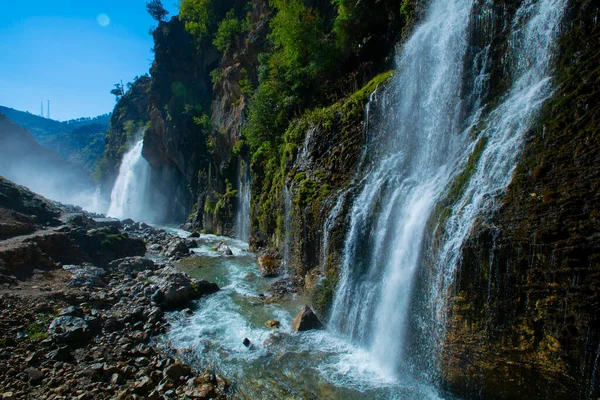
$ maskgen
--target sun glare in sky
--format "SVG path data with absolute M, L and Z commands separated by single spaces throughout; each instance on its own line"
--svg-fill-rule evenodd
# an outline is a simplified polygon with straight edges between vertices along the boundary
M 110 18 L 105 14 L 99 14 L 96 19 L 97 19 L 98 24 L 103 27 L 107 27 L 110 23 Z

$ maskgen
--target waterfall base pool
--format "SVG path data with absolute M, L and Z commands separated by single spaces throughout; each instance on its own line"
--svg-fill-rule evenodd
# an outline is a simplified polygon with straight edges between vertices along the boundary
M 438 399 L 439 395 L 433 387 L 419 383 L 410 376 L 386 376 L 371 354 L 326 330 L 295 333 L 291 331 L 291 322 L 306 301 L 301 295 L 293 295 L 279 302 L 267 302 L 261 297 L 277 279 L 262 278 L 258 273 L 256 256 L 247 250 L 248 246 L 241 241 L 204 234 L 198 241 L 200 246 L 192 251 L 196 254 L 179 267 L 195 278 L 217 282 L 222 291 L 195 302 L 194 314 L 190 316 L 176 311 L 167 316 L 172 327 L 163 339 L 180 352 L 185 361 L 199 368 L 212 369 L 233 381 L 232 397 L 242 399 L 282 399 L 287 398 L 318 399 L 391 399 Z M 221 240 L 232 249 L 234 256 L 223 256 L 213 249 Z M 281 328 L 277 331 L 267 328 L 264 323 L 272 319 L 280 320 Z M 242 343 L 246 337 L 252 344 L 247 347 Z M 184 232 L 170 229 L 184 237 Z

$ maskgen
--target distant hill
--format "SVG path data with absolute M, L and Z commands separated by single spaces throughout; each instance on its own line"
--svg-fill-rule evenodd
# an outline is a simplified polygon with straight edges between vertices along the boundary
M 94 118 L 81 118 L 63 122 L 45 118 L 40 116 L 6 107 L 0 105 L 0 112 L 20 126 L 26 129 L 42 144 L 52 149 L 64 160 L 79 164 L 89 171 L 93 170 L 97 160 L 104 154 L 106 132 L 109 128 L 110 114 L 101 115 Z
M 80 166 L 62 159 L 51 149 L 38 143 L 32 134 L 0 113 L 0 175 L 47 197 L 61 202 L 79 205 L 88 209 L 93 209 L 94 194 L 97 187 L 85 169 Z

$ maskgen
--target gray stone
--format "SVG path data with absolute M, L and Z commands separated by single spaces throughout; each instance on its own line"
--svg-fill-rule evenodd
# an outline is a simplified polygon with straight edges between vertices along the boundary
M 72 273 L 73 277 L 72 281 L 70 282 L 70 286 L 78 288 L 85 287 L 94 287 L 106 285 L 102 278 L 102 277 L 106 272 L 104 269 L 96 267 L 90 264 L 84 264 L 80 266 L 74 265 L 67 265 L 62 268 Z
M 44 376 L 43 372 L 37 369 L 33 368 L 27 368 L 26 372 L 31 383 L 38 383 L 42 380 Z
M 129 257 L 116 260 L 109 263 L 108 268 L 109 271 L 118 272 L 129 275 L 149 270 L 153 270 L 155 267 L 154 261 L 141 257 Z
M 91 332 L 87 323 L 83 318 L 67 316 L 57 317 L 51 324 L 48 331 L 57 341 L 72 343 L 79 343 L 87 341 L 91 336 Z

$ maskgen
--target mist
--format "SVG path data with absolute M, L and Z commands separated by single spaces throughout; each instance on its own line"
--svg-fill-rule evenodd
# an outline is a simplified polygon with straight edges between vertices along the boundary
M 101 196 L 98 186 L 84 169 L 79 165 L 62 160 L 50 149 L 39 144 L 30 132 L 14 123 L 0 113 L 0 175 L 43 196 L 59 202 L 79 206 L 90 212 L 105 213 L 108 208 L 108 201 Z

